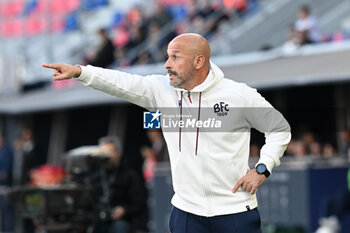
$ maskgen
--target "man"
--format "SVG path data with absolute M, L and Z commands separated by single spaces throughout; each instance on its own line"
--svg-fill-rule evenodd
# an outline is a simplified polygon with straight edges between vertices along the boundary
M 9 232 L 13 231 L 15 227 L 14 222 L 15 219 L 13 206 L 6 200 L 4 195 L 3 190 L 11 186 L 12 182 L 13 157 L 13 153 L 12 150 L 8 144 L 6 144 L 5 140 L 2 136 L 0 130 L 0 214 L 1 220 L 0 218 L 1 227 L 0 231 L 5 232 Z
M 319 28 L 316 20 L 310 13 L 310 9 L 308 6 L 304 5 L 305 6 L 301 6 L 298 12 L 298 20 L 296 21 L 294 26 L 296 31 L 299 33 L 301 37 L 305 37 L 306 38 L 302 38 L 303 44 L 313 43 L 317 43 L 322 41 L 322 34 Z
M 169 71 L 167 76 L 156 75 L 146 77 L 93 67 L 72 66 L 63 64 L 43 65 L 45 67 L 54 69 L 54 80 L 61 80 L 74 77 L 87 85 L 149 109 L 155 109 L 163 107 L 175 108 L 179 109 L 179 119 L 183 117 L 182 111 L 191 108 L 197 109 L 199 121 L 203 115 L 201 111 L 205 106 L 221 115 L 235 116 L 236 122 L 227 125 L 221 132 L 205 132 L 197 126 L 196 130 L 192 132 L 184 132 L 184 127 L 179 127 L 178 133 L 165 131 L 163 126 L 163 134 L 167 143 L 172 171 L 173 186 L 175 193 L 171 201 L 174 206 L 170 220 L 170 229 L 172 233 L 209 233 L 246 232 L 256 233 L 260 232 L 260 218 L 257 208 L 256 191 L 269 175 L 274 167 L 279 165 L 279 160 L 291 138 L 289 126 L 281 114 L 274 110 L 272 106 L 253 89 L 245 85 L 224 78 L 223 72 L 214 64 L 210 60 L 210 48 L 208 43 L 201 35 L 188 33 L 178 36 L 169 43 L 167 52 L 169 56 L 164 66 Z M 262 147 L 259 161 L 255 169 L 250 170 L 248 164 L 250 133 L 252 127 L 264 132 L 266 137 L 266 144 Z M 277 113 L 278 118 L 271 118 L 269 111 L 256 114 L 256 109 L 268 109 Z
M 98 50 L 94 56 L 93 59 L 86 59 L 88 64 L 90 64 L 94 66 L 104 67 L 108 67 L 110 65 L 114 62 L 114 48 L 115 50 L 113 43 L 110 38 L 109 39 L 108 32 L 104 29 L 99 29 L 98 34 L 100 39 L 100 43 L 98 49 Z
M 118 138 L 110 136 L 111 137 L 104 137 L 99 140 L 99 145 L 109 158 L 107 166 L 103 177 L 100 176 L 96 181 L 97 188 L 96 189 L 98 198 L 97 202 L 103 204 L 103 209 L 100 210 L 99 217 L 103 220 L 98 223 L 94 233 L 129 233 L 133 223 L 135 222 L 137 216 L 142 213 L 146 206 L 141 183 L 136 173 L 129 169 L 127 167 L 122 155 L 120 143 Z M 104 213 L 107 216 L 100 215 Z

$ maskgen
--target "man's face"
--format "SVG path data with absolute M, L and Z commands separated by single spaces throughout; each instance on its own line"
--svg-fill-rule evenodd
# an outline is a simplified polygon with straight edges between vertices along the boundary
M 119 164 L 119 162 L 121 158 L 121 153 L 120 153 L 116 150 L 114 145 L 111 143 L 103 143 L 100 145 L 102 149 L 103 149 L 107 152 L 110 159 L 110 162 L 115 165 Z
M 193 55 L 191 55 L 190 51 L 184 44 L 179 42 L 174 41 L 169 44 L 167 52 L 168 54 L 168 58 L 164 66 L 168 71 L 170 79 L 170 84 L 175 87 L 184 88 L 189 80 L 193 78 L 194 73 L 195 69 L 193 63 Z
M 301 19 L 303 19 L 307 18 L 308 14 L 306 11 L 302 10 L 301 9 L 298 13 L 298 17 Z

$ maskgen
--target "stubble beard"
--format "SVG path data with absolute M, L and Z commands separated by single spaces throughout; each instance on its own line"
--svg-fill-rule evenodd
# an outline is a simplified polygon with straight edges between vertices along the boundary
M 179 79 L 175 82 L 170 82 L 170 86 L 171 85 L 174 87 L 180 88 L 184 86 L 182 86 L 185 82 L 185 81 L 190 79 L 193 75 L 193 70 L 191 70 L 185 74 L 180 74 L 174 71 L 170 70 L 168 70 L 168 74 L 170 75 L 170 74 L 175 76 Z

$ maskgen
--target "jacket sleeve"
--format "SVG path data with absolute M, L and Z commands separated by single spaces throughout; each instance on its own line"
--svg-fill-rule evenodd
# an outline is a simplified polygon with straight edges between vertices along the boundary
M 261 149 L 260 154 L 260 158 L 257 164 L 262 163 L 266 165 L 268 170 L 271 172 L 273 168 L 280 165 L 280 159 L 283 155 L 286 148 L 291 139 L 291 133 L 290 127 L 287 121 L 279 111 L 278 111 L 267 101 L 253 88 L 249 88 L 248 93 L 249 97 L 247 98 L 248 104 L 245 108 L 245 117 L 248 124 L 251 128 L 254 128 L 261 132 L 265 134 L 265 143 Z
M 135 75 L 115 70 L 105 69 L 89 65 L 87 66 L 81 66 L 82 72 L 80 76 L 76 79 L 93 88 L 117 97 L 125 100 L 145 108 L 150 109 L 155 107 L 155 92 L 159 86 L 159 80 L 153 76 L 145 76 Z

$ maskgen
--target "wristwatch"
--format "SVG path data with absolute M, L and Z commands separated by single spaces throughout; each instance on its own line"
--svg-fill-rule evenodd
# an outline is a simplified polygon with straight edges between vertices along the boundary
M 261 163 L 256 166 L 256 170 L 258 174 L 263 174 L 267 177 L 266 178 L 270 176 L 270 173 L 267 168 L 265 164 Z

